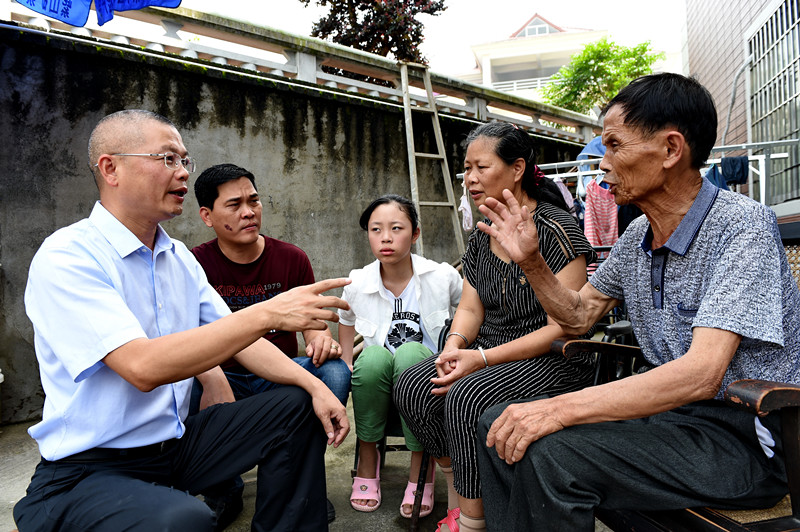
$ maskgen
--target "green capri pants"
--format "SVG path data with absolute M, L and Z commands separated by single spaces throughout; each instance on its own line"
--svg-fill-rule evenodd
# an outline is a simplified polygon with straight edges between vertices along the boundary
M 394 408 L 392 402 L 392 387 L 405 369 L 429 357 L 433 354 L 428 348 L 418 342 L 410 342 L 399 347 L 393 356 L 386 347 L 375 345 L 367 347 L 356 357 L 352 377 L 352 397 L 357 438 L 365 442 L 378 442 L 383 438 L 390 409 Z M 406 446 L 412 451 L 422 451 L 423 447 L 413 435 L 401 417 L 402 432 L 405 438 Z

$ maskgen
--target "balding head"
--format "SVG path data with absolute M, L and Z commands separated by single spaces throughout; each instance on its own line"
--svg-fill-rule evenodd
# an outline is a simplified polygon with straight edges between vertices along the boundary
M 177 129 L 171 121 L 159 114 L 144 110 L 136 109 L 130 109 L 117 112 L 106 116 L 98 122 L 90 137 L 88 147 L 88 163 L 98 185 L 102 182 L 98 168 L 95 166 L 101 155 L 129 152 L 143 141 L 144 123 L 155 121 Z

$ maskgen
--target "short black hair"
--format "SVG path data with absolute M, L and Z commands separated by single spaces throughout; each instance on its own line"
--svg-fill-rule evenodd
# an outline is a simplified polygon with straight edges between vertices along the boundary
M 368 230 L 368 225 L 371 215 L 377 207 L 386 204 L 396 204 L 400 210 L 408 216 L 412 226 L 412 233 L 416 232 L 419 223 L 417 210 L 413 202 L 407 198 L 396 194 L 387 194 L 372 201 L 369 205 L 363 212 L 359 220 L 360 227 L 364 230 Z
M 660 73 L 637 78 L 619 92 L 604 108 L 603 115 L 616 105 L 621 107 L 625 124 L 636 128 L 646 135 L 650 135 L 669 127 L 675 127 L 684 137 L 691 151 L 691 163 L 693 168 L 700 169 L 708 157 L 715 143 L 717 134 L 717 113 L 713 99 L 708 90 L 695 79 L 672 73 Z
M 194 190 L 199 206 L 213 210 L 213 205 L 219 194 L 218 187 L 227 182 L 246 177 L 257 191 L 254 175 L 246 169 L 232 164 L 226 163 L 212 166 L 203 171 L 198 177 L 194 185 Z

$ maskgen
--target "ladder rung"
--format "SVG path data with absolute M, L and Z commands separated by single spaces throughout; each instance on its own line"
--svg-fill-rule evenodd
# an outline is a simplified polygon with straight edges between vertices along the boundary
M 458 217 L 458 209 L 449 171 L 437 110 L 437 102 L 433 93 L 429 70 L 425 65 L 402 63 L 400 65 L 407 152 L 409 163 L 409 173 L 412 197 L 413 202 L 419 207 L 446 207 L 450 209 L 450 216 L 453 226 L 455 240 L 460 253 L 464 253 L 464 245 L 461 228 Z M 420 201 L 418 192 L 417 167 L 420 159 L 439 161 L 441 168 L 447 201 Z M 436 148 L 436 153 L 428 153 L 416 152 L 414 144 L 413 119 L 413 111 L 427 113 L 431 116 Z M 422 80 L 426 94 L 425 100 L 417 97 L 412 98 L 410 91 L 409 74 L 409 68 L 418 68 L 422 71 L 414 78 Z M 420 234 L 416 244 L 417 253 L 424 256 L 423 238 Z
M 452 204 L 448 202 L 423 201 L 419 201 L 420 206 L 424 206 L 445 207 L 450 207 L 454 208 L 456 207 Z

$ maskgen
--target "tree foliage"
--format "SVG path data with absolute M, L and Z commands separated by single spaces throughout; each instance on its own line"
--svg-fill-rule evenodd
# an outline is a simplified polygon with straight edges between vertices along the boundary
M 587 114 L 594 106 L 603 107 L 625 86 L 635 78 L 652 73 L 652 65 L 658 60 L 664 57 L 663 53 L 656 54 L 651 51 L 649 41 L 630 48 L 618 45 L 604 38 L 594 43 L 587 44 L 583 50 L 574 56 L 569 64 L 562 67 L 553 77 L 551 83 L 544 88 L 543 95 L 547 102 L 560 107 Z
M 418 47 L 423 41 L 423 25 L 415 17 L 419 14 L 437 15 L 446 9 L 443 0 L 313 0 L 319 6 L 331 6 L 328 14 L 313 24 L 311 35 L 357 49 L 384 56 L 392 55 L 396 60 L 417 62 L 427 64 Z M 307 6 L 312 0 L 299 0 Z

